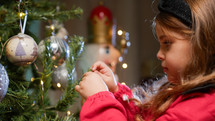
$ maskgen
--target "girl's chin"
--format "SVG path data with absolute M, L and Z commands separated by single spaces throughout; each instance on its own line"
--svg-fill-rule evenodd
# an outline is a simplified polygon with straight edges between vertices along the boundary
M 173 84 L 179 84 L 180 82 L 178 79 L 172 78 L 167 75 L 168 81 Z

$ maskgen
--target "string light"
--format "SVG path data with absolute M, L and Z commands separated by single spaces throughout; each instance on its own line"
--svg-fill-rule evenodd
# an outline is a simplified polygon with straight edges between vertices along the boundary
M 71 113 L 70 111 L 67 111 L 67 114 L 68 116 L 72 114 Z
M 32 77 L 31 79 L 31 83 L 32 82 L 36 79 Z
M 51 25 L 50 28 L 52 30 L 56 29 L 55 28 L 54 25 Z
M 120 83 L 123 85 L 126 85 L 126 83 L 124 82 Z
M 122 66 L 123 69 L 127 69 L 128 66 L 127 63 L 123 63 Z
M 61 86 L 61 84 L 59 83 L 57 83 L 57 87 L 60 88 Z
M 118 30 L 117 34 L 120 36 L 124 33 L 123 32 L 122 30 Z
M 121 56 L 118 58 L 119 62 L 122 62 L 123 61 L 123 57 Z
M 131 42 L 129 40 L 127 43 L 127 47 L 130 47 L 131 46 Z
M 20 12 L 19 15 L 20 18 L 24 18 L 25 14 L 26 13 Z
M 41 79 L 41 85 L 45 84 L 44 83 Z

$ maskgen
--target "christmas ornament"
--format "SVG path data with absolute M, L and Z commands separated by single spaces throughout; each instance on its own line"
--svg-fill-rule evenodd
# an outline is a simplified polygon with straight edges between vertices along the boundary
M 64 62 L 63 64 L 54 69 L 52 75 L 52 81 L 53 85 L 56 85 L 53 87 L 57 86 L 58 83 L 62 85 L 61 86 L 65 87 L 67 83 L 67 80 L 68 72 L 65 66 L 66 65 Z
M 33 38 L 28 35 L 21 33 L 20 33 L 17 35 L 12 37 L 7 41 L 9 41 L 6 46 L 5 51 L 6 51 L 6 55 L 9 61 L 14 64 L 17 65 L 21 66 L 28 65 L 32 63 L 36 60 L 37 56 L 37 52 L 38 48 L 36 43 Z
M 9 83 L 9 79 L 6 71 L 3 65 L 0 64 L 0 101 L 3 99 L 7 91 Z
M 58 86 L 66 87 L 68 80 L 68 72 L 66 67 L 66 63 L 63 63 L 63 64 L 54 69 L 52 75 L 52 82 L 54 87 L 57 87 L 55 86 L 60 87 Z M 76 80 L 77 78 L 77 74 L 75 70 L 75 67 L 72 72 L 73 76 L 73 80 Z
M 70 54 L 70 50 L 68 44 L 63 40 L 55 36 L 51 36 L 46 39 L 41 41 L 38 46 L 39 50 L 38 52 L 39 54 L 39 58 L 43 59 L 45 56 L 45 52 L 44 54 L 45 49 L 45 45 L 44 41 L 48 43 L 46 48 L 48 49 L 50 55 L 49 56 L 51 55 L 52 60 L 53 60 L 55 65 L 58 66 L 62 65 L 67 58 L 68 58 Z M 46 57 L 48 57 L 47 55 Z

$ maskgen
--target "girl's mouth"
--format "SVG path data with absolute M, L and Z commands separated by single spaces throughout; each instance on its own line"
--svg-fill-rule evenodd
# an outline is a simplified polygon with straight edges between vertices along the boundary
M 168 70 L 168 68 L 164 67 L 163 66 L 163 71 L 166 73 Z

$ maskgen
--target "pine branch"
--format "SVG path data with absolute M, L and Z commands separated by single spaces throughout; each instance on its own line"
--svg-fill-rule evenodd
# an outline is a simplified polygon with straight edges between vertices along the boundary
M 57 20 L 60 21 L 64 21 L 70 19 L 79 18 L 82 14 L 83 13 L 82 9 L 78 8 L 76 8 L 76 9 L 64 11 L 56 12 L 55 8 L 54 10 L 47 11 L 45 14 L 43 11 L 32 11 L 29 16 L 29 19 L 38 20 L 42 20 L 47 21 L 51 19 Z
M 73 75 L 75 69 L 75 65 L 77 60 L 77 58 L 79 58 L 81 53 L 83 49 L 84 44 L 84 40 L 83 37 L 78 36 L 74 35 L 74 36 L 69 38 L 72 40 L 68 42 L 68 43 L 70 47 L 71 54 L 68 60 L 67 61 L 66 65 L 68 72 L 68 85 L 65 91 L 64 95 L 60 101 L 59 99 L 57 106 L 56 105 L 55 110 L 64 111 L 68 108 L 68 106 L 73 104 L 75 100 L 78 96 L 78 93 L 76 92 L 74 87 L 78 84 L 80 80 L 78 81 L 74 81 Z

